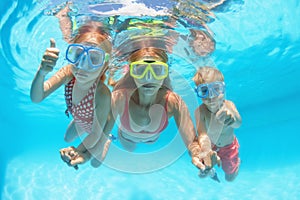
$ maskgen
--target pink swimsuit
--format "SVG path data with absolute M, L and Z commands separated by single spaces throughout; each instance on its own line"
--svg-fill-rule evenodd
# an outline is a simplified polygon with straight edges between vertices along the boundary
M 162 118 L 161 123 L 158 128 L 158 129 L 152 132 L 145 131 L 137 132 L 136 132 L 132 130 L 130 125 L 129 106 L 129 101 L 127 92 L 125 92 L 126 97 L 125 106 L 123 114 L 120 119 L 121 125 L 122 125 L 122 129 L 124 129 L 129 132 L 132 133 L 150 134 L 158 134 L 160 133 L 167 127 L 168 123 L 167 109 L 168 101 L 169 94 L 170 92 L 167 93 L 166 100 L 164 108 L 165 108 L 165 113 L 164 111 L 161 120 Z
M 97 85 L 98 81 L 96 81 L 88 91 L 87 95 L 83 97 L 83 99 L 76 105 L 75 106 L 72 102 L 72 93 L 75 81 L 74 77 L 65 87 L 65 98 L 67 106 L 66 115 L 69 116 L 68 112 L 70 112 L 72 115 L 76 124 L 80 126 L 85 132 L 90 133 L 91 133 L 92 129 L 92 125 L 94 116 L 94 100 L 95 92 Z

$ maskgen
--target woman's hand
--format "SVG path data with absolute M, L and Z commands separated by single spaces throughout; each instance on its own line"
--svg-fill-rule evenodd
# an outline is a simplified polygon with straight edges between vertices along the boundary
M 56 44 L 54 39 L 52 37 L 50 40 L 50 48 L 47 48 L 43 56 L 41 64 L 39 69 L 39 73 L 40 73 L 45 76 L 47 74 L 53 70 L 54 66 L 55 66 L 59 56 L 59 49 L 56 48 Z

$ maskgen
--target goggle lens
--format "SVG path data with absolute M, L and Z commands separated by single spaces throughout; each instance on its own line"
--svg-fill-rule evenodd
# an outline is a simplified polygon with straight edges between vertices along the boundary
M 98 67 L 102 67 L 106 59 L 107 54 L 100 48 L 95 47 L 91 46 L 86 46 L 79 44 L 72 44 L 68 46 L 66 53 L 66 58 L 69 62 L 73 64 L 77 64 L 82 58 L 84 56 L 86 56 L 89 62 L 89 66 L 87 67 L 85 66 L 75 65 L 76 68 L 81 69 L 88 71 L 90 71 L 100 68 Z
M 130 73 L 133 78 L 141 79 L 145 77 L 146 74 L 150 72 L 155 79 L 160 80 L 161 80 L 167 77 L 168 75 L 168 64 L 158 61 L 151 62 L 147 61 L 135 61 L 137 62 L 132 62 L 130 65 Z
M 220 95 L 225 93 L 225 83 L 223 82 L 211 82 L 213 83 L 204 84 L 200 84 L 199 86 L 195 88 L 195 92 L 196 92 L 198 97 L 203 98 L 213 98 Z

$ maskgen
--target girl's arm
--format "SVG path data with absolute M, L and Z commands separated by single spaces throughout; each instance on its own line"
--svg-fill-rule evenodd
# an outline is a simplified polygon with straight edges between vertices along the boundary
M 91 163 L 93 167 L 99 167 L 104 159 L 108 151 L 111 142 L 113 138 L 112 138 L 111 134 L 110 134 L 113 128 L 117 114 L 118 116 L 116 108 L 118 99 L 117 98 L 119 95 L 118 96 L 116 92 L 114 92 L 111 98 L 106 98 L 106 103 L 103 102 L 103 100 L 101 101 L 103 106 L 110 107 L 109 112 L 107 116 L 103 112 L 99 112 L 101 116 L 102 115 L 107 117 L 106 123 L 103 132 L 103 134 L 99 132 L 99 134 L 94 134 L 94 136 L 89 136 L 93 134 L 88 135 L 86 138 L 76 149 L 76 151 L 82 156 L 79 156 L 73 159 L 70 156 L 69 160 L 71 160 L 70 163 L 73 166 L 84 163 L 92 157 L 93 157 Z M 94 145 L 92 144 L 95 143 Z
M 48 47 L 44 54 L 41 64 L 35 76 L 31 86 L 30 96 L 32 101 L 37 103 L 40 102 L 50 94 L 58 88 L 69 80 L 71 80 L 72 76 L 73 76 L 70 69 L 70 65 L 62 68 L 46 81 L 45 82 L 45 77 L 48 73 L 52 71 L 55 65 L 58 58 L 59 52 L 59 51 L 55 46 L 55 42 L 52 38 L 50 41 L 51 44 L 49 49 Z
M 184 142 L 189 151 L 190 155 L 191 155 L 193 164 L 197 167 L 204 170 L 205 168 L 205 163 L 202 162 L 202 159 L 198 159 L 201 152 L 201 149 L 197 139 L 194 126 L 192 121 L 190 115 L 189 111 L 185 103 L 177 94 L 173 93 L 172 92 L 169 96 L 168 106 L 169 105 L 170 105 L 172 114 L 173 114 L 175 120 L 179 131 Z
M 86 149 L 90 149 L 91 148 L 96 144 L 103 134 L 105 125 L 106 125 L 109 114 L 111 111 L 111 94 L 109 89 L 101 81 L 101 85 L 97 87 L 95 98 L 95 117 L 92 129 L 92 133 L 89 134 L 82 142 Z
M 189 111 L 184 101 L 176 94 L 172 93 L 169 98 L 173 104 L 174 105 L 173 110 L 175 120 L 180 133 L 191 155 L 193 164 L 202 170 L 205 170 L 207 167 L 210 168 L 212 167 L 212 159 L 215 159 L 216 153 L 211 150 L 211 145 L 210 140 L 207 134 L 202 134 L 197 138 L 192 120 L 191 119 Z
M 206 163 L 205 165 L 209 167 L 209 168 L 214 167 L 212 166 L 216 164 L 220 165 L 220 158 L 218 157 L 216 152 L 212 151 L 211 142 L 209 137 L 207 134 L 207 128 L 205 124 L 204 114 L 201 111 L 201 107 L 200 105 L 195 111 L 196 126 L 198 135 L 198 142 L 201 148 L 201 156 L 204 163 Z
M 233 115 L 234 121 L 231 125 L 232 128 L 239 128 L 241 126 L 242 120 L 242 119 L 236 107 L 233 102 L 229 101 L 226 101 L 226 104 L 229 110 L 230 109 L 232 111 Z
M 196 136 L 194 126 L 192 121 L 190 115 L 189 111 L 185 103 L 177 94 L 172 92 L 169 96 L 168 99 L 168 105 L 171 105 L 171 111 L 174 117 L 176 124 L 181 135 L 186 146 L 187 147 L 195 140 Z

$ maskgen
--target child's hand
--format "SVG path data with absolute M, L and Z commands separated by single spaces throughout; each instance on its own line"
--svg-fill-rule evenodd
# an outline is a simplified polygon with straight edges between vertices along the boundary
M 59 49 L 56 48 L 55 40 L 52 37 L 50 40 L 50 48 L 47 48 L 43 56 L 43 58 L 40 67 L 39 72 L 45 75 L 52 71 L 54 67 L 55 66 L 58 59 L 59 53 Z
M 80 152 L 78 152 L 77 149 L 71 146 L 71 147 L 64 148 L 60 150 L 60 154 L 63 161 L 65 162 L 70 166 L 75 167 L 75 169 L 78 168 L 77 165 L 80 164 L 84 163 L 86 160 L 82 153 Z
M 220 109 L 216 114 L 216 119 L 221 123 L 227 126 L 229 126 L 233 124 L 236 120 L 235 114 L 234 113 L 230 105 L 226 102 L 225 101 L 223 105 Z
M 197 155 L 198 156 L 193 156 L 192 159 L 193 164 L 203 171 L 207 169 L 211 169 L 213 166 L 217 164 L 219 167 L 221 162 L 216 152 L 211 150 L 212 151 L 206 152 L 202 152 Z

